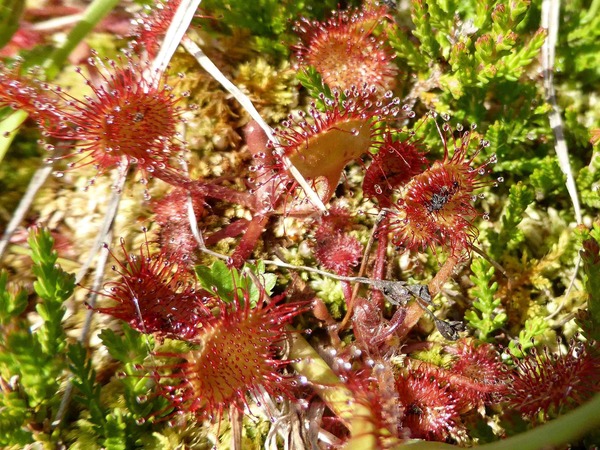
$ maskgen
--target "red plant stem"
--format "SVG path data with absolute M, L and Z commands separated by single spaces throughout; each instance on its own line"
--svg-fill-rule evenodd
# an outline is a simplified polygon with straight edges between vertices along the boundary
M 368 260 L 377 231 L 386 217 L 384 214 L 380 214 L 377 219 L 374 225 L 368 242 L 365 249 L 358 275 L 360 277 L 364 276 Z M 357 283 L 354 288 L 349 302 L 347 302 L 347 311 L 340 325 L 340 331 L 345 329 L 350 320 L 351 319 L 354 307 L 354 303 L 360 287 Z M 382 233 L 386 235 L 385 242 L 386 242 L 385 247 L 387 250 L 387 233 Z M 375 277 L 377 279 L 383 279 L 376 276 L 380 272 L 376 272 Z M 384 264 L 382 272 L 386 266 Z M 379 275 L 379 276 L 383 276 L 383 272 Z M 378 258 L 379 256 L 379 248 L 378 250 Z M 385 251 L 384 256 L 385 258 Z
M 254 211 L 258 209 L 256 205 L 255 199 L 251 194 L 226 187 L 198 180 L 187 180 L 181 183 L 174 183 L 169 179 L 170 184 L 178 185 L 183 188 L 190 191 L 191 194 L 196 194 L 204 197 L 208 197 L 219 200 L 225 201 L 236 204 Z
M 256 214 L 249 223 L 246 232 L 243 236 L 232 256 L 232 266 L 237 268 L 241 267 L 248 258 L 254 249 L 258 240 L 262 233 L 269 219 L 269 216 L 262 214 Z
M 383 280 L 385 274 L 387 263 L 387 251 L 389 239 L 389 233 L 381 233 L 379 236 L 375 264 L 372 277 L 377 280 Z M 379 306 L 383 306 L 385 298 L 379 290 L 374 290 L 372 297 L 374 301 L 378 302 Z M 380 225 L 384 230 L 386 226 L 387 217 L 384 217 Z
M 432 298 L 441 292 L 442 288 L 445 283 L 450 277 L 454 269 L 459 261 L 459 257 L 453 254 L 451 254 L 446 261 L 440 270 L 428 285 L 429 291 Z
M 353 300 L 353 291 L 351 283 L 346 281 L 341 281 L 341 285 L 344 296 L 347 304 L 351 304 Z
M 248 227 L 250 222 L 245 219 L 240 219 L 215 232 L 205 238 L 205 244 L 208 246 L 216 244 L 222 240 L 226 238 L 231 238 L 236 237 L 242 234 Z
M 417 302 L 412 302 L 406 307 L 407 313 L 404 322 L 397 328 L 396 335 L 401 339 L 407 335 L 410 331 L 417 323 L 424 313 L 423 309 Z

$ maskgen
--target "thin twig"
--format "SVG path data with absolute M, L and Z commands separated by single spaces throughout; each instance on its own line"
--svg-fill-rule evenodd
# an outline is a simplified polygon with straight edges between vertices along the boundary
M 67 27 L 72 25 L 80 21 L 84 18 L 84 13 L 78 13 L 76 14 L 68 15 L 55 18 L 42 22 L 34 23 L 30 25 L 30 29 L 35 31 L 46 32 L 52 31 L 61 28 Z
M 191 232 L 199 247 L 200 251 L 216 258 L 228 261 L 229 257 L 225 255 L 215 252 L 207 248 L 202 234 L 199 228 L 197 218 L 194 209 L 193 200 L 189 192 L 187 195 L 187 210 L 188 220 Z M 187 175 L 189 173 L 187 163 L 184 159 L 181 163 L 184 171 L 184 175 Z
M 354 277 L 338 275 L 308 266 L 298 266 L 275 260 L 260 260 L 266 265 L 270 264 L 283 268 L 314 273 L 340 281 L 366 284 L 374 287 L 382 292 L 389 302 L 396 304 L 401 304 L 405 303 L 404 297 L 412 296 L 419 299 L 427 304 L 431 304 L 431 296 L 427 286 L 418 284 L 413 285 L 409 285 L 405 282 L 400 280 L 382 280 L 363 277 Z M 248 262 L 256 263 L 258 261 L 252 260 Z
M 273 130 L 264 120 L 251 101 L 239 88 L 226 78 L 220 70 L 208 57 L 197 44 L 187 37 L 183 37 L 182 44 L 184 47 L 210 75 L 224 87 L 240 104 L 264 131 L 270 141 L 277 145 L 279 141 L 274 134 Z M 325 214 L 327 210 L 318 194 L 311 187 L 286 155 L 280 155 L 285 167 L 290 173 L 302 188 L 308 199 Z
M 582 224 L 582 215 L 575 181 L 569 159 L 569 153 L 564 134 L 564 127 L 559 107 L 557 102 L 554 84 L 554 74 L 555 52 L 558 37 L 560 10 L 560 0 L 544 0 L 542 6 L 541 27 L 547 30 L 547 36 L 542 49 L 542 65 L 544 80 L 544 86 L 548 103 L 553 107 L 549 113 L 549 121 L 555 137 L 555 148 L 560 168 L 567 178 L 566 182 L 566 186 L 573 205 L 576 220 L 578 224 Z
M 7 248 L 11 238 L 27 213 L 36 195 L 52 172 L 53 168 L 52 165 L 45 165 L 37 170 L 30 181 L 26 190 L 11 218 L 0 240 L 0 260 L 1 260 Z
M 118 170 L 116 183 L 113 187 L 113 192 L 108 204 L 104 219 L 96 239 L 91 249 L 87 259 L 82 266 L 76 275 L 75 283 L 80 283 L 86 274 L 103 243 L 107 241 L 107 238 L 112 228 L 122 196 L 123 188 L 125 183 L 128 166 L 124 166 Z
M 471 245 L 471 249 L 476 253 L 481 256 L 486 260 L 504 276 L 505 278 L 510 279 L 509 275 L 508 274 L 504 268 L 497 262 L 493 259 L 488 256 L 483 250 L 473 245 Z
M 101 228 L 96 240 L 85 263 L 78 272 L 75 279 L 76 284 L 80 283 L 83 278 L 86 274 L 102 244 L 112 240 L 112 230 L 120 202 L 128 168 L 125 164 L 124 166 L 115 173 L 117 178 L 113 187 L 114 191 L 109 202 Z M 94 307 L 104 276 L 106 263 L 110 252 L 106 251 L 101 253 L 96 266 L 92 290 L 88 304 L 92 308 Z M 73 391 L 73 376 L 69 377 L 55 420 L 51 424 L 53 428 L 59 427 L 66 413 L 68 407 L 70 403 Z M 85 321 L 80 333 L 78 340 L 82 345 L 85 345 L 91 325 L 93 310 L 91 308 L 86 315 Z
M 386 215 L 386 211 L 381 211 L 378 216 L 373 227 L 363 254 L 363 256 L 358 274 L 359 277 L 363 277 L 373 245 L 375 241 L 375 236 L 378 230 L 379 225 Z M 354 303 L 360 287 L 357 283 L 353 289 L 351 297 L 347 305 L 347 311 L 338 329 L 343 330 L 352 317 Z
M 577 188 L 569 159 L 569 152 L 565 138 L 564 127 L 559 107 L 557 101 L 554 83 L 554 74 L 555 52 L 558 38 L 560 11 L 560 0 L 544 0 L 542 4 L 541 26 L 547 30 L 547 36 L 542 49 L 542 64 L 546 97 L 552 108 L 549 114 L 549 121 L 555 137 L 555 150 L 560 168 L 567 178 L 566 186 L 573 205 L 577 225 L 582 223 L 582 216 Z M 581 261 L 581 254 L 576 261 L 575 269 L 562 302 L 554 313 L 549 315 L 548 319 L 554 317 L 562 308 L 574 284 Z
M 168 65 L 187 30 L 202 0 L 181 0 L 179 5 L 166 34 L 158 53 L 152 63 L 152 69 L 160 73 L 164 73 Z
M 90 309 L 88 309 L 78 342 L 85 346 L 87 345 L 87 340 L 92 321 L 94 310 L 92 309 L 95 305 L 99 291 L 101 287 L 104 276 L 106 264 L 110 253 L 107 251 L 101 253 L 98 261 L 91 292 L 88 302 Z M 52 424 L 52 428 L 57 428 L 61 423 L 66 413 L 72 397 L 74 386 L 72 382 L 73 374 L 70 375 L 55 418 Z M 112 240 L 112 230 L 110 230 L 106 236 L 109 241 Z

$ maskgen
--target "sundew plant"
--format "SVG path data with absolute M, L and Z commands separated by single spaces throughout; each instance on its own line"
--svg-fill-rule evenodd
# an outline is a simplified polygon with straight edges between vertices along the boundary
M 600 445 L 600 0 L 407 0 L 401 1 L 149 0 L 0 0 L 0 447 L 10 449 L 444 449 L 479 446 L 486 449 L 595 448 Z

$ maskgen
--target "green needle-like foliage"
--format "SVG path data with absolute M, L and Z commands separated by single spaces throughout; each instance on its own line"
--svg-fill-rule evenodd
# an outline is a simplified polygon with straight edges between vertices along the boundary
M 579 231 L 581 237 L 583 238 L 581 256 L 583 264 L 584 284 L 587 297 L 587 311 L 581 311 L 579 317 L 579 321 L 587 337 L 600 342 L 600 224 L 596 223 L 590 231 L 581 227 Z
M 75 399 L 85 407 L 89 412 L 91 422 L 100 429 L 104 427 L 106 423 L 104 415 L 104 410 L 101 405 L 100 397 L 101 391 L 101 385 L 96 382 L 97 375 L 84 347 L 79 343 L 68 346 L 67 353 L 70 362 L 69 366 L 73 374 L 72 383 L 79 392 Z
M 536 316 L 526 321 L 516 341 L 511 341 L 509 344 L 509 350 L 510 354 L 518 358 L 521 358 L 526 355 L 528 350 L 536 345 L 536 342 L 539 342 L 539 338 L 548 330 L 549 326 L 548 322 L 542 317 Z
M 67 369 L 66 354 L 66 336 L 62 323 L 65 312 L 63 304 L 71 295 L 74 287 L 74 276 L 65 272 L 56 264 L 57 255 L 53 248 L 54 240 L 47 229 L 32 229 L 28 241 L 31 248 L 31 257 L 34 263 L 32 270 L 37 278 L 33 286 L 40 300 L 36 307 L 41 319 L 41 326 L 32 332 L 28 321 L 21 316 L 26 306 L 26 296 L 22 293 L 13 294 L 6 290 L 7 280 L 6 273 L 0 276 L 1 323 L 6 326 L 0 336 L 0 376 L 6 380 L 14 379 L 16 384 L 3 391 L 0 398 L 1 408 L 6 411 L 7 420 L 0 421 L 0 443 L 7 445 L 14 445 L 32 437 L 32 431 L 26 431 L 26 423 L 41 423 L 53 420 L 61 398 L 57 395 Z
M 532 190 L 522 183 L 511 186 L 509 195 L 505 210 L 501 220 L 502 225 L 499 232 L 490 232 L 488 237 L 491 245 L 489 251 L 491 258 L 498 258 L 505 252 L 506 248 L 514 248 L 520 244 L 524 238 L 523 234 L 518 228 L 519 223 L 522 221 L 525 210 L 532 202 L 534 196 Z
M 473 308 L 465 313 L 465 318 L 468 322 L 470 326 L 476 329 L 479 338 L 484 341 L 489 341 L 493 332 L 501 327 L 506 323 L 507 317 L 506 313 L 501 309 L 501 298 L 494 298 L 498 287 L 498 282 L 492 282 L 495 270 L 490 263 L 480 257 L 472 262 L 471 267 L 473 274 L 470 279 L 475 285 L 471 292 L 475 299 L 473 303 Z
M 307 12 L 307 2 L 290 0 L 258 0 L 254 1 L 236 0 L 219 1 L 208 0 L 202 3 L 202 7 L 221 17 L 220 26 L 224 26 L 231 31 L 246 30 L 252 37 L 253 45 L 255 49 L 263 54 L 281 54 L 286 55 L 289 51 L 288 45 L 294 41 L 290 33 L 290 23 L 297 18 L 299 14 Z M 322 18 L 326 12 L 335 9 L 336 2 L 328 0 L 313 4 L 310 9 L 317 18 Z
M 0 271 L 0 323 L 3 327 L 7 326 L 12 320 L 16 320 L 23 312 L 27 306 L 27 296 L 25 292 L 21 290 L 14 292 L 9 290 L 7 283 L 8 281 L 8 274 L 4 271 Z
M 600 185 L 600 147 L 596 146 L 592 155 L 589 165 L 581 169 L 577 178 L 577 185 L 580 191 L 580 197 L 583 204 L 591 208 L 600 209 L 600 195 L 598 195 L 598 189 Z
M 43 229 L 39 230 L 31 229 L 28 242 L 31 248 L 31 257 L 34 263 L 32 270 L 37 277 L 33 287 L 42 300 L 35 308 L 45 322 L 38 332 L 39 341 L 48 355 L 55 354 L 63 350 L 65 345 L 64 332 L 61 324 L 65 311 L 62 305 L 64 301 L 70 297 L 73 291 L 75 282 L 75 275 L 64 272 L 56 263 L 59 255 L 52 249 L 54 241 L 48 230 Z
M 296 78 L 309 93 L 311 98 L 315 99 L 315 104 L 321 109 L 325 109 L 324 101 L 319 98 L 319 94 L 323 94 L 328 99 L 333 99 L 334 96 L 331 90 L 323 81 L 321 76 L 314 67 L 308 66 L 297 74 Z
M 119 381 L 123 388 L 123 396 L 129 413 L 123 413 L 132 423 L 137 419 L 144 419 L 149 417 L 154 405 L 151 401 L 140 401 L 140 399 L 146 399 L 150 390 L 151 380 L 142 365 L 149 353 L 149 349 L 153 347 L 153 339 L 134 330 L 127 325 L 123 325 L 122 336 L 109 329 L 103 330 L 100 334 L 100 338 L 113 358 L 121 362 L 123 366 L 117 372 Z

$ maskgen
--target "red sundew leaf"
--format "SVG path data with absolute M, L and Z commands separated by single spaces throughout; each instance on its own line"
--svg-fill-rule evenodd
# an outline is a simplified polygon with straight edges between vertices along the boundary
M 480 215 L 473 205 L 476 190 L 485 185 L 493 185 L 493 181 L 486 182 L 479 179 L 487 173 L 486 166 L 496 161 L 494 156 L 478 168 L 472 166 L 474 157 L 478 154 L 483 144 L 467 159 L 467 154 L 470 142 L 470 131 L 464 131 L 460 144 L 454 141 L 454 153 L 450 157 L 447 137 L 443 135 L 444 157 L 441 161 L 436 161 L 426 170 L 412 178 L 403 188 L 400 197 L 390 209 L 388 230 L 392 233 L 392 241 L 395 245 L 413 250 L 430 248 L 435 251 L 435 247 L 439 245 L 449 250 L 454 255 L 459 255 L 468 250 L 477 237 L 477 229 L 472 222 Z M 449 127 L 445 127 L 444 131 L 449 131 Z
M 482 344 L 478 346 L 471 340 L 462 340 L 452 347 L 448 347 L 448 353 L 456 355 L 456 359 L 450 369 L 446 371 L 451 389 L 456 392 L 461 412 L 485 404 L 497 403 L 500 399 L 502 394 L 506 391 L 507 379 L 504 366 L 499 359 L 498 355 L 491 344 Z
M 149 13 L 141 14 L 135 21 L 135 27 L 131 34 L 135 38 L 134 47 L 135 51 L 143 50 L 147 52 L 150 59 L 155 57 L 159 49 L 161 40 L 165 35 L 182 0 L 162 0 L 154 3 L 154 6 Z
M 385 132 L 384 141 L 381 145 L 377 154 L 373 156 L 372 161 L 365 173 L 363 181 L 363 193 L 367 197 L 376 199 L 382 208 L 388 208 L 392 206 L 393 202 L 392 198 L 394 190 L 402 186 L 415 176 L 422 172 L 427 161 L 418 144 L 405 140 L 394 141 L 390 132 Z
M 162 252 L 169 257 L 170 261 L 177 263 L 178 268 L 192 269 L 197 259 L 198 244 L 192 233 L 188 211 L 188 196 L 191 196 L 194 213 L 197 219 L 202 216 L 204 209 L 204 202 L 201 197 L 181 188 L 177 188 L 160 199 L 152 202 L 152 208 L 155 213 L 154 220 L 161 227 L 158 231 L 158 242 Z
M 396 387 L 403 410 L 402 425 L 408 431 L 411 438 L 417 438 L 443 441 L 450 437 L 456 437 L 462 435 L 465 431 L 458 413 L 457 400 L 450 390 L 439 382 L 435 371 L 418 371 L 410 373 L 406 376 L 397 376 L 396 381 Z
M 329 215 L 322 217 L 319 221 L 319 225 L 315 233 L 315 240 L 313 244 L 315 251 L 315 257 L 323 267 L 340 275 L 349 275 L 354 267 L 358 264 L 362 256 L 363 250 L 362 244 L 353 236 L 346 233 L 352 226 L 351 218 L 349 214 L 346 210 L 334 207 L 330 210 Z
M 295 46 L 295 52 L 300 63 L 315 67 L 322 77 L 325 83 L 332 88 L 343 90 L 355 87 L 372 86 L 380 93 L 394 88 L 398 68 L 392 63 L 394 55 L 386 41 L 372 35 L 374 28 L 388 17 L 387 7 L 381 6 L 365 5 L 362 9 L 353 11 L 336 11 L 333 17 L 325 22 L 310 21 L 303 18 L 295 24 L 294 28 L 302 40 L 302 44 Z
M 90 66 L 99 66 L 97 82 L 86 78 L 86 83 L 92 90 L 92 96 L 84 96 L 82 101 L 56 87 L 48 87 L 62 102 L 54 108 L 60 120 L 42 125 L 44 135 L 68 143 L 74 151 L 53 159 L 78 157 L 77 161 L 69 163 L 69 169 L 92 164 L 101 174 L 110 168 L 136 166 L 140 170 L 144 181 L 151 175 L 180 186 L 186 184 L 187 178 L 171 165 L 171 159 L 179 154 L 185 144 L 179 139 L 178 128 L 183 110 L 178 104 L 182 98 L 173 94 L 165 73 L 153 72 L 147 63 L 143 63 L 126 53 L 116 61 L 105 60 L 95 57 L 89 60 Z
M 525 416 L 531 418 L 541 413 L 545 419 L 583 403 L 595 393 L 600 391 L 600 360 L 597 345 L 593 343 L 587 344 L 572 341 L 565 354 L 552 355 L 547 347 L 540 353 L 533 349 L 531 354 L 520 360 L 515 360 L 515 368 L 510 372 L 506 399 L 510 406 Z
M 185 360 L 176 366 L 180 369 L 169 375 L 161 387 L 161 393 L 171 404 L 176 411 L 192 413 L 201 418 L 207 417 L 220 419 L 224 410 L 232 404 L 241 410 L 246 403 L 246 394 L 251 393 L 260 400 L 262 389 L 271 396 L 283 395 L 293 399 L 292 391 L 296 381 L 282 373 L 282 369 L 290 363 L 276 358 L 279 347 L 287 335 L 286 325 L 298 314 L 306 310 L 306 304 L 281 304 L 263 295 L 255 308 L 251 308 L 249 295 L 246 291 L 241 297 L 237 295 L 233 303 L 220 303 L 220 312 L 215 320 L 210 322 L 194 340 L 200 347 L 176 356 Z
M 349 275 L 354 267 L 358 265 L 362 256 L 363 250 L 363 246 L 355 237 L 338 232 L 338 234 L 333 235 L 326 239 L 318 239 L 315 245 L 315 256 L 321 265 L 328 270 L 331 270 L 339 275 L 345 276 Z
M 20 67 L 19 63 L 9 68 L 0 62 L 0 107 L 7 106 L 13 109 L 26 111 L 29 116 L 38 122 L 41 127 L 57 127 L 62 119 L 61 109 L 64 108 L 64 104 L 59 96 L 55 95 L 47 84 L 40 82 L 33 77 L 24 76 L 20 74 Z
M 264 153 L 262 160 L 257 158 L 257 164 L 254 168 L 256 173 L 257 187 L 262 187 L 275 182 L 275 187 L 270 188 L 275 196 L 291 198 L 290 204 L 286 206 L 286 211 L 293 211 L 299 202 L 295 183 L 291 182 L 281 155 L 285 155 L 294 166 L 319 194 L 324 202 L 328 201 L 334 193 L 346 165 L 379 146 L 382 129 L 374 125 L 377 120 L 392 119 L 401 113 L 400 101 L 389 92 L 382 101 L 374 102 L 369 98 L 375 93 L 372 89 L 354 89 L 343 92 L 335 90 L 333 100 L 322 96 L 321 100 L 325 105 L 324 111 L 319 111 L 315 103 L 311 104 L 308 114 L 301 112 L 296 116 L 290 115 L 275 132 L 279 142 L 271 154 Z M 278 205 L 278 199 L 266 198 L 264 201 L 271 205 Z
M 387 359 L 380 358 L 373 360 L 372 369 L 362 369 L 358 371 L 344 371 L 341 375 L 345 381 L 345 385 L 352 393 L 355 402 L 366 408 L 371 413 L 360 419 L 370 422 L 373 426 L 370 433 L 377 444 L 372 448 L 383 449 L 394 448 L 402 443 L 406 436 L 406 431 L 403 427 L 402 419 L 403 415 L 403 406 L 399 401 L 393 368 Z M 352 437 L 360 440 L 365 437 L 360 434 Z
M 180 271 L 176 271 L 165 254 L 150 256 L 147 243 L 142 245 L 139 256 L 127 253 L 122 240 L 121 246 L 125 255 L 125 261 L 112 268 L 121 276 L 119 280 L 106 283 L 104 296 L 116 302 L 116 306 L 94 308 L 98 312 L 111 315 L 128 323 L 132 328 L 144 333 L 154 333 L 160 336 L 186 340 L 194 337 L 205 323 L 215 319 L 204 301 L 211 295 L 205 291 L 197 290 Z

